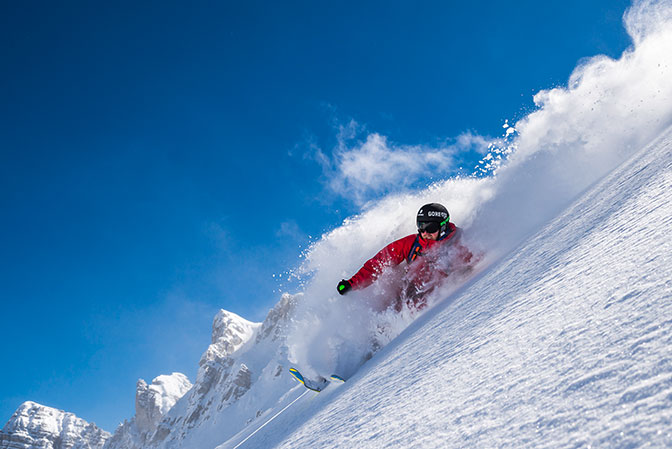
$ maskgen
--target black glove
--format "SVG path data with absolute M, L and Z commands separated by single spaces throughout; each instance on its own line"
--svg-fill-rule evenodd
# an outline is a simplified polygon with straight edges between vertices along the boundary
M 349 281 L 345 280 L 341 280 L 338 285 L 337 288 L 339 294 L 341 295 L 345 295 L 348 291 L 352 289 L 352 287 Z

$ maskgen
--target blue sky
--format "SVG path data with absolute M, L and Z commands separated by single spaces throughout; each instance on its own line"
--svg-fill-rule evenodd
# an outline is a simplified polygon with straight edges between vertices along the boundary
M 25 399 L 70 411 L 109 430 L 133 414 L 135 382 L 178 370 L 195 379 L 198 359 L 209 343 L 212 318 L 221 307 L 260 322 L 286 286 L 273 277 L 300 264 L 300 253 L 313 240 L 394 188 L 410 188 L 466 170 L 479 158 L 473 146 L 459 144 L 458 136 L 500 136 L 504 120 L 514 121 L 533 109 L 532 96 L 541 89 L 563 85 L 580 59 L 602 53 L 617 58 L 630 43 L 620 20 L 628 1 L 567 2 L 341 2 L 337 4 L 248 2 L 120 2 L 94 5 L 89 2 L 3 4 L 0 19 L 2 70 L 0 88 L 0 277 L 2 368 L 0 375 L 0 419 L 4 422 Z M 415 173 L 403 183 L 353 185 L 343 174 L 342 157 L 361 149 L 361 143 L 374 133 L 385 137 L 391 148 L 452 148 L 452 166 Z

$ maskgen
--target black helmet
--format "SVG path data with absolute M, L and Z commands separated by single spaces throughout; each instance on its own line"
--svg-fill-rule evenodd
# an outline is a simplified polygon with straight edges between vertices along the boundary
M 417 222 L 418 230 L 427 230 L 430 232 L 435 232 L 440 229 L 439 240 L 444 237 L 447 233 L 450 216 L 446 208 L 442 205 L 438 203 L 430 203 L 421 207 L 417 215 Z

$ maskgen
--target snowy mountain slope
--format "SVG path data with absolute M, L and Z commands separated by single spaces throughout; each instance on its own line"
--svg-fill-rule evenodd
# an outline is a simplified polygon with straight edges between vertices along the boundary
M 97 449 L 102 448 L 106 440 L 110 437 L 109 433 L 99 428 L 95 424 L 89 423 L 71 413 L 66 412 L 32 402 L 25 402 L 17 410 L 9 420 L 0 433 L 0 449 L 30 449 L 34 448 L 47 449 Z
M 668 236 L 672 223 L 672 129 L 668 131 L 580 197 L 573 205 L 501 261 L 416 322 L 397 339 L 366 364 L 350 382 L 314 397 L 307 395 L 238 447 L 249 447 L 533 447 L 672 447 L 672 244 Z M 254 429 L 247 429 L 218 448 L 236 448 Z M 304 391 L 299 387 L 293 391 L 294 398 Z

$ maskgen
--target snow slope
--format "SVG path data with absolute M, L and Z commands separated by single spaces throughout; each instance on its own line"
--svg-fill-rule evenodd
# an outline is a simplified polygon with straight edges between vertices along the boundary
M 672 129 L 661 136 L 584 194 L 556 218 L 504 258 L 429 313 L 421 317 L 342 386 L 334 386 L 320 394 L 309 393 L 248 439 L 255 428 L 247 429 L 217 448 L 437 447 L 672 447 L 672 244 L 668 235 L 672 226 Z M 307 391 L 297 386 L 294 398 Z

